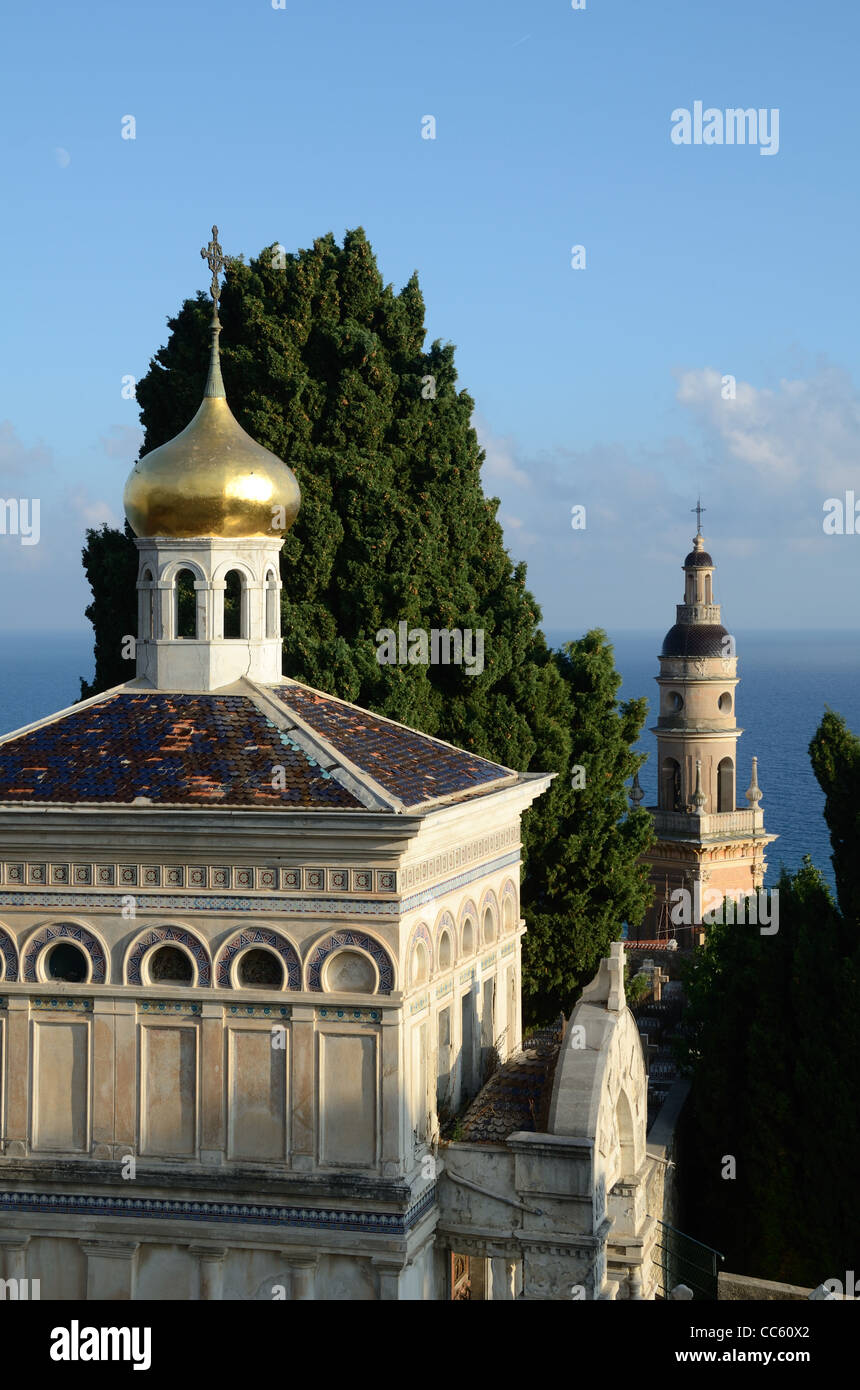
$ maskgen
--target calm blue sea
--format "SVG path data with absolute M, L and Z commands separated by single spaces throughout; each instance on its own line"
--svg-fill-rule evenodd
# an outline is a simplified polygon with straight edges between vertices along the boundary
M 823 798 L 812 773 L 807 749 L 826 705 L 843 714 L 854 731 L 860 732 L 860 633 L 813 633 L 735 632 L 741 681 L 737 691 L 738 720 L 744 732 L 739 744 L 738 790 L 740 804 L 749 781 L 751 754 L 757 753 L 766 827 L 780 837 L 769 849 L 768 883 L 776 882 L 782 862 L 794 870 L 807 851 L 832 882 L 829 840 L 823 818 Z M 79 677 L 93 678 L 91 633 L 36 633 L 27 635 L 0 632 L 0 734 L 60 710 L 79 698 Z M 657 657 L 663 633 L 611 633 L 617 667 L 623 677 L 622 698 L 645 696 L 652 703 L 640 749 L 650 755 L 640 777 L 647 805 L 656 801 L 655 741 L 648 729 L 655 719 Z M 570 634 L 551 630 L 547 635 L 553 646 L 570 639 Z

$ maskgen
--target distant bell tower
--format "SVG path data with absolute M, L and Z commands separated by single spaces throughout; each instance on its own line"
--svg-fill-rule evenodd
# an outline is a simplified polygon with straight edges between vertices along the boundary
M 641 938 L 676 937 L 683 946 L 699 940 L 702 911 L 723 896 L 735 897 L 761 888 L 766 870 L 765 849 L 777 836 L 765 834 L 757 778 L 757 758 L 752 758 L 752 774 L 744 809 L 737 807 L 737 743 L 743 731 L 736 723 L 737 658 L 734 639 L 721 624 L 721 608 L 713 599 L 714 564 L 701 535 L 701 502 L 696 502 L 697 528 L 692 551 L 684 558 L 684 601 L 677 605 L 676 621 L 665 636 L 659 660 L 659 713 L 656 726 L 658 774 L 658 805 L 650 808 L 657 840 L 647 855 L 655 892 L 654 907 L 639 930 Z M 690 892 L 691 922 L 687 929 L 672 920 L 673 892 L 680 887 Z M 631 798 L 635 806 L 643 797 L 636 779 Z

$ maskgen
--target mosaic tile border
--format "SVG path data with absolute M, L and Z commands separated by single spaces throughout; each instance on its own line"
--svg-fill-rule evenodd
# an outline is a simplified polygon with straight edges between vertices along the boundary
M 234 935 L 222 950 L 216 966 L 217 985 L 223 988 L 232 988 L 231 973 L 230 967 L 237 954 L 249 947 L 259 945 L 272 947 L 283 963 L 286 979 L 286 988 L 293 990 L 301 990 L 301 964 L 299 956 L 293 944 L 281 933 L 268 928 L 251 928 Z
M 202 1004 L 194 1001 L 163 1001 L 137 1000 L 137 1006 L 139 1011 L 143 1013 L 150 1013 L 158 1015 L 169 1014 L 190 1014 L 198 1016 L 202 1014 Z
M 85 951 L 90 961 L 90 979 L 88 983 L 101 984 L 105 983 L 107 963 L 105 952 L 100 943 L 85 927 L 72 923 L 60 923 L 45 927 L 28 943 L 23 962 L 23 975 L 26 982 L 33 983 L 37 982 L 36 969 L 37 959 L 45 948 L 62 939 L 73 941 Z
M 137 941 L 127 960 L 126 969 L 126 984 L 142 986 L 142 964 L 144 956 L 155 946 L 174 942 L 185 947 L 193 957 L 197 968 L 197 979 L 193 982 L 195 987 L 209 987 L 211 980 L 211 966 L 209 956 L 203 944 L 194 936 L 180 927 L 169 926 L 151 928 Z
M 428 927 L 424 922 L 420 922 L 412 929 L 405 957 L 408 971 L 411 967 L 412 956 L 418 941 L 423 941 L 427 949 L 428 957 L 428 973 L 433 974 L 435 963 L 435 953 L 433 940 Z
M 352 1021 L 369 1021 L 376 1022 L 381 1020 L 382 1014 L 380 1010 L 372 1009 L 362 1009 L 336 1008 L 326 1007 L 318 1009 L 316 1013 L 318 1018 L 328 1021 L 334 1020 L 351 1022 Z
M 5 981 L 14 983 L 18 981 L 18 958 L 17 949 L 13 938 L 6 930 L 0 927 L 0 954 L 3 958 L 3 973 L 2 977 Z
M 517 822 L 407 866 L 401 870 L 350 867 L 300 866 L 287 868 L 276 866 L 115 864 L 89 860 L 84 862 L 0 861 L 0 886 L 11 887 L 41 886 L 161 888 L 263 891 L 396 894 L 465 867 L 520 842 L 520 826 Z
M 160 1199 L 89 1196 L 36 1192 L 0 1191 L 0 1212 L 39 1212 L 60 1215 L 117 1217 L 150 1220 L 214 1222 L 343 1231 L 360 1231 L 390 1235 L 407 1235 L 436 1203 L 436 1189 L 434 1183 L 404 1214 L 369 1210 L 346 1210 L 337 1208 L 265 1205 Z
M 401 870 L 402 892 L 457 869 L 461 869 L 475 860 L 500 851 L 509 846 L 520 846 L 520 830 L 518 821 L 446 851 L 442 851 L 431 857 L 406 866 Z
M 40 1010 L 88 1013 L 93 1011 L 93 1001 L 89 999 L 70 998 L 34 997 L 29 1000 L 31 1008 Z
M 362 933 L 342 929 L 320 940 L 313 949 L 308 960 L 307 982 L 309 991 L 321 991 L 321 972 L 326 959 L 336 951 L 344 947 L 356 947 L 367 952 L 376 963 L 379 973 L 378 994 L 390 994 L 393 988 L 394 974 L 393 964 L 385 949 L 374 939 Z
M 275 1005 L 253 1005 L 234 1004 L 226 1006 L 225 1022 L 232 1018 L 247 1017 L 255 1018 L 260 1017 L 277 1017 L 285 1019 L 290 1019 L 292 1015 L 292 1010 L 289 1006 Z
M 265 896 L 240 896 L 148 894 L 137 903 L 141 911 L 210 912 L 275 912 L 294 915 L 399 916 L 487 875 L 520 861 L 519 850 L 444 881 L 409 897 L 397 899 L 293 898 L 273 893 Z M 97 892 L 90 893 L 24 892 L 10 891 L 0 888 L 0 907 L 73 908 L 91 908 L 121 912 L 128 895 Z
M 397 892 L 397 871 L 368 868 L 285 867 L 126 864 L 9 861 L 0 863 L 0 885 L 8 887 L 38 886 L 95 887 L 163 888 L 215 890 L 392 894 Z

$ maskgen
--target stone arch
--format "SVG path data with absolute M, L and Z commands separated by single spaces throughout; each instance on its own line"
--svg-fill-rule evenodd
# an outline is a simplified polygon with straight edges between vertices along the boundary
M 514 929 L 517 919 L 517 904 L 518 898 L 517 889 L 512 880 L 508 879 L 503 886 L 501 895 L 502 907 L 502 931 L 507 934 Z
M 196 978 L 193 982 L 193 987 L 208 987 L 211 983 L 211 964 L 208 951 L 202 940 L 186 929 L 178 926 L 159 926 L 145 929 L 134 941 L 128 951 L 125 964 L 125 984 L 141 986 L 143 982 L 142 969 L 143 959 L 153 947 L 164 944 L 176 944 L 186 948 L 193 960 Z
M 259 575 L 246 561 L 232 555 L 220 562 L 215 568 L 212 575 L 212 584 L 225 583 L 228 574 L 232 571 L 237 571 L 247 585 L 259 584 Z
M 86 983 L 103 985 L 107 980 L 107 953 L 103 944 L 90 928 L 79 923 L 63 921 L 50 924 L 38 929 L 28 942 L 24 950 L 23 967 L 23 977 L 25 981 L 34 983 L 38 981 L 37 964 L 44 950 L 58 941 L 65 939 L 80 947 L 89 962 L 89 977 Z
M 430 959 L 429 950 L 426 943 L 423 939 L 419 939 L 414 945 L 409 963 L 409 971 L 408 982 L 410 986 L 417 986 L 426 984 L 430 978 Z
M 619 1091 L 615 1109 L 615 1122 L 620 1152 L 620 1177 L 631 1176 L 636 1172 L 635 1151 L 635 1137 L 633 1111 L 626 1090 L 622 1087 Z
M 492 889 L 487 889 L 481 899 L 480 912 L 480 941 L 483 946 L 492 944 L 497 939 L 499 922 L 499 909 L 497 896 Z
M 461 905 L 458 917 L 458 933 L 460 941 L 460 955 L 473 954 L 476 948 L 480 921 L 476 905 L 472 899 L 468 899 Z M 471 922 L 471 944 L 467 947 L 465 936 L 468 922 Z
M 301 990 L 301 961 L 297 950 L 289 938 L 280 932 L 269 928 L 255 926 L 242 929 L 234 934 L 222 948 L 216 960 L 216 985 L 221 988 L 232 988 L 232 963 L 248 949 L 255 947 L 268 947 L 278 955 L 283 964 L 285 972 L 285 990 Z
M 426 923 L 422 921 L 417 924 L 411 932 L 406 954 L 407 972 L 407 981 L 411 976 L 411 963 L 416 945 L 419 940 L 423 941 L 426 947 L 428 960 L 428 976 L 434 972 L 435 966 L 435 956 L 432 937 Z
M 14 938 L 6 928 L 0 925 L 0 980 L 9 983 L 18 982 L 18 954 Z
M 225 574 L 223 588 L 219 588 L 221 611 L 220 633 L 225 640 L 248 640 L 248 599 L 249 587 L 247 578 L 242 568 L 235 564 Z M 232 611 L 228 611 L 228 602 L 234 605 Z
M 438 914 L 434 928 L 434 934 L 436 946 L 435 955 L 438 969 L 447 969 L 449 964 L 452 966 L 457 957 L 457 931 L 453 916 L 449 909 L 444 909 Z M 443 960 L 443 941 L 446 934 L 450 942 L 451 958 L 447 965 Z
M 197 581 L 192 570 L 187 564 L 176 570 L 171 590 L 172 606 L 172 630 L 171 635 L 174 640 L 190 640 L 199 639 L 201 635 L 197 599 Z
M 379 974 L 378 993 L 389 994 L 393 990 L 395 981 L 395 968 L 387 950 L 382 944 L 363 930 L 342 929 L 326 934 L 313 945 L 308 956 L 306 969 L 307 987 L 310 992 L 322 992 L 321 972 L 328 957 L 345 947 L 352 947 L 369 955 L 375 964 Z
M 161 570 L 160 581 L 166 584 L 174 585 L 179 570 L 190 570 L 198 582 L 208 583 L 208 576 L 198 562 L 189 558 L 178 558 L 168 560 Z
M 153 600 L 159 591 L 155 588 L 153 571 L 150 565 L 146 564 L 143 568 L 137 586 L 140 596 L 140 629 L 139 638 L 144 641 L 151 640 L 155 637 L 155 606 Z

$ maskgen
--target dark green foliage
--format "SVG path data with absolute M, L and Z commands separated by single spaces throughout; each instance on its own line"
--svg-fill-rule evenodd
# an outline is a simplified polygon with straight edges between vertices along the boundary
M 832 848 L 832 860 L 840 908 L 846 919 L 860 925 L 860 856 L 857 849 L 860 844 L 860 739 L 847 728 L 844 718 L 828 709 L 810 745 L 810 754 L 815 775 L 826 797 L 824 817 L 829 829 Z
M 825 793 L 839 889 L 839 907 L 808 856 L 796 875 L 783 874 L 779 883 L 779 931 L 763 936 L 756 925 L 715 924 L 695 957 L 687 978 L 689 1038 L 682 1053 L 694 1076 L 683 1164 L 687 1172 L 687 1227 L 693 1235 L 721 1249 L 731 1271 L 813 1287 L 829 1278 L 840 1278 L 855 1265 L 860 1206 L 854 1174 L 860 1142 L 860 956 L 855 875 L 850 872 L 860 853 L 851 789 L 857 787 L 858 742 L 838 716 L 827 713 L 810 747 L 814 768 Z M 737 1159 L 737 1178 L 728 1181 L 720 1175 L 727 1154 Z
M 85 610 L 85 616 L 93 625 L 95 636 L 94 651 L 95 673 L 92 685 L 81 679 L 81 699 L 86 698 L 133 678 L 135 674 L 135 659 L 124 659 L 122 654 L 127 638 L 137 634 L 137 605 L 136 584 L 138 568 L 138 556 L 127 521 L 123 532 L 112 528 L 105 523 L 100 528 L 87 530 L 87 543 L 82 553 L 84 569 L 93 593 L 93 600 Z
M 625 919 L 640 921 L 648 899 L 645 877 L 635 862 L 651 831 L 646 812 L 628 817 L 623 785 L 641 761 L 629 752 L 644 720 L 645 701 L 618 710 L 612 652 L 601 633 L 592 633 L 559 656 L 548 650 L 523 565 L 510 562 L 496 516 L 498 501 L 484 497 L 480 474 L 483 455 L 470 422 L 474 403 L 456 384 L 453 346 L 436 341 L 425 351 L 424 304 L 415 275 L 398 294 L 383 281 L 364 233 L 359 229 L 346 234 L 341 248 L 330 234 L 280 265 L 270 249 L 249 263 L 231 261 L 221 301 L 223 374 L 231 409 L 246 431 L 293 467 L 302 491 L 301 510 L 282 553 L 284 669 L 291 676 L 519 770 L 556 771 L 556 782 L 524 819 L 528 870 L 523 889 L 524 912 L 530 927 L 527 992 L 532 1011 L 550 1016 L 570 1003 Z M 148 452 L 176 434 L 192 419 L 203 393 L 208 359 L 210 302 L 200 293 L 168 321 L 172 334 L 137 387 Z M 96 689 L 129 676 L 114 647 L 115 631 L 135 631 L 134 550 L 119 533 L 106 533 L 129 562 L 124 585 L 103 583 L 98 564 L 108 542 L 105 533 L 91 533 L 86 559 L 96 598 L 89 611 L 97 631 Z M 379 665 L 376 632 L 401 622 L 426 629 L 484 629 L 484 674 L 456 665 Z M 570 762 L 586 766 L 587 790 L 570 791 Z
M 573 717 L 565 733 L 565 746 L 558 750 L 566 772 L 554 782 L 551 795 L 538 801 L 526 821 L 538 851 L 530 862 L 528 878 L 528 933 L 523 942 L 524 995 L 529 1017 L 543 1022 L 568 1011 L 578 992 L 619 934 L 620 922 L 640 922 L 651 898 L 647 867 L 636 862 L 653 839 L 652 822 L 646 810 L 628 811 L 625 785 L 645 760 L 631 751 L 646 717 L 647 703 L 644 699 L 617 704 L 617 692 L 620 682 L 606 634 L 596 629 L 554 655 L 555 665 L 564 682 Z M 583 768 L 585 786 L 571 787 L 571 768 Z

